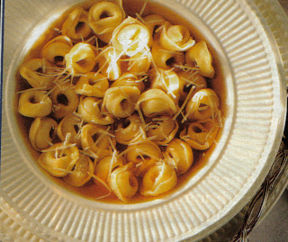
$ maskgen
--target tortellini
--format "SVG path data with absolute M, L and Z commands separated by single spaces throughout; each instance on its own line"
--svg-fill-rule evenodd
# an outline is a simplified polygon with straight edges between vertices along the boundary
M 107 183 L 108 181 L 108 179 L 111 174 L 115 169 L 124 165 L 124 161 L 121 158 L 113 156 L 114 155 L 109 155 L 100 160 L 95 167 L 94 174 L 97 178 L 98 179 L 93 179 L 96 184 L 100 178 L 102 181 Z
M 69 10 L 49 28 L 25 58 L 15 75 L 19 82 L 16 86 L 18 94 L 18 111 L 23 117 L 24 128 L 35 154 L 39 154 L 37 161 L 42 168 L 62 182 L 68 183 L 68 188 L 96 200 L 105 199 L 110 202 L 117 199 L 124 203 L 129 203 L 149 200 L 153 197 L 166 194 L 174 189 L 195 171 L 195 164 L 202 163 L 202 153 L 215 144 L 220 130 L 223 126 L 221 109 L 225 103 L 211 87 L 215 87 L 221 76 L 214 67 L 209 44 L 195 36 L 186 26 L 170 21 L 171 17 L 160 15 L 148 6 L 149 11 L 145 11 L 146 2 L 139 13 L 131 13 L 134 6 L 123 5 L 121 0 L 101 0 L 80 4 Z M 125 12 L 123 6 L 129 10 Z
M 57 122 L 51 118 L 43 117 L 45 118 L 36 118 L 33 122 L 30 128 L 29 134 L 29 138 L 32 145 L 34 149 L 39 150 L 41 150 L 49 147 L 55 137 L 57 126 Z
M 161 68 L 165 69 L 169 69 L 173 68 L 174 65 L 183 65 L 184 63 L 184 53 L 179 51 L 174 51 L 168 50 L 163 48 L 159 43 L 155 42 L 152 46 L 152 51 L 151 49 L 152 56 L 155 62 L 155 64 Z
M 180 92 L 180 102 L 185 101 L 183 102 L 187 102 L 191 100 L 189 99 L 198 91 L 202 89 L 207 88 L 207 82 L 205 78 L 196 72 L 188 72 L 182 71 L 177 73 L 179 78 Z
M 164 162 L 159 163 L 161 164 L 157 164 L 151 167 L 145 174 L 142 181 L 142 185 L 140 189 L 140 193 L 145 196 L 157 196 L 163 193 L 167 192 L 177 185 L 177 176 L 175 171 L 174 168 Z
M 60 140 L 64 142 L 65 141 L 68 136 L 69 138 L 71 143 L 76 143 L 79 147 L 80 145 L 80 141 L 81 123 L 81 119 L 77 116 L 73 114 L 68 114 L 61 120 L 57 128 L 57 135 L 60 139 Z
M 186 173 L 193 163 L 194 159 L 193 152 L 189 144 L 179 139 L 175 139 L 171 142 L 170 142 L 165 153 L 164 152 L 165 160 L 165 161 L 176 168 L 177 174 L 182 174 Z
M 142 94 L 139 99 L 137 103 L 137 109 L 143 112 L 145 116 L 150 117 L 156 116 L 159 115 L 172 115 L 177 112 L 177 108 L 172 98 L 171 98 L 163 91 L 159 89 L 150 89 Z
M 154 142 L 148 141 L 144 141 L 146 142 L 141 142 L 141 143 L 129 146 L 126 156 L 127 161 L 130 162 L 136 163 L 150 161 L 155 162 L 161 159 L 162 158 L 162 154 L 160 149 Z
M 126 202 L 127 200 L 135 195 L 138 189 L 138 181 L 134 174 L 133 173 L 127 166 L 123 166 L 116 169 L 111 173 L 111 175 L 109 179 L 109 184 L 112 190 L 121 201 Z
M 140 119 L 136 114 L 133 115 L 118 123 L 115 133 L 116 141 L 121 144 L 127 145 L 143 140 L 145 140 L 145 136 L 143 126 Z
M 81 76 L 79 80 L 75 86 L 75 92 L 78 94 L 88 96 L 92 96 L 102 98 L 104 97 L 105 92 L 109 87 L 109 83 L 107 77 L 104 76 L 99 73 L 90 72 L 86 74 L 82 76 Z
M 124 73 L 121 77 L 112 84 L 111 87 L 128 86 L 134 86 L 138 88 L 141 93 L 143 91 L 145 87 L 143 81 L 138 79 L 134 74 L 130 73 Z
M 41 52 L 43 58 L 44 58 L 50 62 L 58 66 L 63 66 L 65 61 L 65 55 L 70 51 L 73 46 L 71 39 L 70 39 L 66 36 L 58 36 L 48 42 L 43 48 Z
M 138 20 L 131 17 L 129 17 L 123 21 L 114 31 L 112 37 L 112 45 L 118 50 L 131 57 L 131 56 L 135 56 L 136 54 L 140 53 L 146 49 L 151 45 L 151 34 L 148 28 Z
M 53 103 L 54 115 L 57 119 L 62 118 L 68 114 L 73 113 L 77 108 L 79 102 L 79 98 L 75 92 L 71 87 L 69 84 L 67 85 L 61 86 L 56 88 L 51 94 L 51 99 Z
M 136 144 L 132 145 L 127 148 L 126 158 L 128 163 L 129 162 L 137 165 L 136 174 L 139 176 L 143 176 L 147 170 L 157 162 L 163 158 L 162 153 L 159 147 L 154 142 L 150 141 L 145 141 L 138 144 Z
M 103 104 L 109 113 L 113 115 L 114 117 L 119 118 L 124 118 L 130 116 L 135 110 L 135 106 L 140 95 L 140 92 L 138 88 L 134 86 L 121 86 L 119 87 L 112 87 L 107 90 L 104 97 Z
M 117 4 L 111 2 L 105 1 L 100 2 L 96 3 L 90 8 L 89 12 L 89 16 L 88 18 L 90 27 L 91 27 L 96 35 L 105 42 L 109 42 L 111 38 L 113 30 L 121 23 L 124 18 L 125 15 L 123 11 Z
M 195 40 L 193 40 L 188 29 L 185 26 L 181 25 L 172 25 L 168 23 L 166 23 L 161 33 L 160 38 L 160 44 L 165 48 L 169 50 L 176 51 L 186 51 L 190 48 L 195 45 Z
M 146 50 L 143 51 L 139 52 L 133 56 L 130 57 L 128 62 L 128 66 L 127 70 L 132 73 L 138 74 L 141 73 L 147 73 L 151 65 L 151 56 L 150 56 L 148 51 Z
M 64 181 L 69 184 L 76 187 L 80 187 L 87 183 L 91 178 L 94 170 L 94 164 L 91 159 L 87 156 L 83 155 L 80 155 L 80 156 L 73 168 L 71 172 L 69 172 L 67 176 L 64 177 Z
M 92 71 L 96 63 L 96 51 L 93 46 L 87 43 L 84 43 L 80 42 L 73 46 L 71 50 L 65 55 L 66 67 L 68 71 L 72 74 L 83 74 Z
M 81 134 L 81 144 L 83 149 L 88 151 L 95 155 L 97 159 L 104 157 L 113 153 L 113 147 L 115 144 L 115 138 L 111 137 L 109 132 L 103 127 L 99 125 L 89 124 L 87 124 L 82 127 Z
M 62 28 L 62 32 L 65 36 L 66 35 L 72 39 L 79 40 L 84 39 L 90 35 L 91 31 L 91 30 L 88 24 L 88 14 L 84 9 L 79 7 L 80 8 L 75 8 L 68 16 L 63 24 Z
M 195 93 L 191 100 L 188 103 L 186 107 L 186 113 L 187 117 L 191 120 L 203 120 L 211 118 L 217 118 L 217 117 L 219 110 L 219 99 L 217 95 L 212 89 L 206 88 L 207 89 L 202 89 Z
M 180 80 L 180 84 L 181 88 L 180 90 L 182 99 L 184 97 L 185 99 L 188 90 L 192 87 L 195 87 L 194 91 L 196 92 L 200 90 L 201 89 L 207 88 L 207 83 L 206 79 L 202 76 L 196 73 L 190 72 L 183 72 L 185 71 L 178 73 L 178 76 Z
M 178 130 L 178 123 L 170 117 L 168 116 L 161 116 L 159 117 L 153 118 L 151 122 L 147 125 L 147 136 L 153 138 L 154 142 L 160 145 L 164 145 L 170 142 L 175 136 Z
M 201 41 L 187 51 L 186 56 L 186 60 L 187 64 L 192 65 L 195 63 L 199 68 L 201 76 L 202 75 L 209 78 L 213 78 L 215 73 L 214 66 L 213 68 L 212 61 L 212 56 L 209 50 L 205 41 Z
M 43 117 L 47 116 L 51 113 L 52 109 L 52 102 L 51 100 L 45 91 L 28 90 L 20 95 L 18 109 L 19 113 L 23 115 L 24 116 L 34 118 L 39 117 Z
M 80 102 L 78 108 L 78 113 L 83 120 L 87 122 L 90 122 L 95 124 L 104 125 L 108 125 L 114 123 L 114 120 L 111 114 L 101 112 L 101 110 L 102 100 L 94 97 L 81 97 Z
M 180 134 L 180 138 L 188 143 L 193 149 L 200 150 L 205 150 L 209 148 L 214 142 L 216 138 L 219 128 L 218 123 L 217 125 L 216 121 L 210 120 L 206 120 L 208 121 L 200 122 L 193 122 L 189 124 L 182 130 Z
M 153 37 L 158 28 L 164 25 L 167 21 L 160 15 L 155 14 L 151 14 L 143 18 L 144 22 L 144 23 L 149 29 Z
M 109 47 L 105 47 L 101 53 L 96 57 L 96 66 L 98 65 L 99 70 L 98 71 L 102 73 L 104 75 L 106 75 L 109 80 L 115 80 L 119 78 L 121 76 L 122 72 L 120 64 L 120 55 L 118 51 L 114 48 L 110 46 Z
M 34 58 L 22 64 L 19 71 L 21 76 L 34 88 L 45 88 L 53 85 L 53 78 L 55 78 L 51 74 L 53 66 L 49 62 L 44 59 L 36 58 Z
M 48 148 L 48 150 L 44 150 L 42 154 L 39 156 L 38 161 L 42 168 L 44 168 L 47 172 L 56 177 L 63 177 L 69 174 L 72 170 L 79 158 L 79 151 L 77 147 L 75 146 L 64 146 L 66 145 L 62 143 L 58 143 Z
M 152 88 L 157 88 L 161 89 L 167 93 L 174 101 L 177 104 L 180 98 L 181 91 L 183 90 L 183 82 L 180 81 L 178 74 L 173 71 L 169 70 L 165 70 L 159 69 L 159 72 L 155 72 L 157 73 L 152 81 Z

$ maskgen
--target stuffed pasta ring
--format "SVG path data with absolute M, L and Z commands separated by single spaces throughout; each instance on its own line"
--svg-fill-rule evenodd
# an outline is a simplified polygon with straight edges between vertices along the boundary
M 129 116 L 135 111 L 135 107 L 138 99 L 140 95 L 140 92 L 138 88 L 134 86 L 121 86 L 119 87 L 112 87 L 107 90 L 104 97 L 103 104 L 106 110 L 115 117 L 118 118 L 124 118 Z
M 127 149 L 126 158 L 127 162 L 129 162 L 133 164 L 136 164 L 137 167 L 136 172 L 137 170 L 137 175 L 142 176 L 150 167 L 163 158 L 162 155 L 160 148 L 154 142 L 150 141 L 143 141 L 138 144 L 134 144 L 130 146 L 129 145 Z
M 149 90 L 141 94 L 141 95 L 137 103 L 137 108 L 138 112 L 143 112 L 143 114 L 147 117 L 151 117 L 161 115 L 167 115 L 171 116 L 177 112 L 177 108 L 174 102 L 171 97 L 170 97 L 163 91 L 159 89 L 149 89 Z
M 144 139 L 145 138 L 144 129 L 141 129 L 142 125 L 140 118 L 136 115 L 131 115 L 133 116 L 128 117 L 124 120 L 119 122 L 115 131 L 115 133 L 116 141 L 121 144 L 128 145 L 132 143 L 134 143 Z
M 193 163 L 194 158 L 193 156 L 193 152 L 189 144 L 182 140 L 178 139 L 174 139 L 173 141 L 168 144 L 167 149 L 164 154 L 165 160 L 168 163 L 172 166 L 175 167 L 177 174 L 180 175 L 186 173 Z
M 114 123 L 114 119 L 113 118 L 109 113 L 105 113 L 101 112 L 101 108 L 102 100 L 94 97 L 82 97 L 81 96 L 80 101 L 78 108 L 78 112 L 81 117 L 84 121 L 93 123 L 101 125 L 108 125 Z
M 93 178 L 93 180 L 97 185 L 97 183 L 101 178 L 102 182 L 108 183 L 108 179 L 112 172 L 117 168 L 123 166 L 124 162 L 121 158 L 117 156 L 110 155 L 105 157 L 98 162 L 97 163 L 94 170 L 94 175 L 98 178 Z
M 58 119 L 76 111 L 79 101 L 79 97 L 71 87 L 72 86 L 66 84 L 66 85 L 59 86 L 51 93 L 51 97 L 53 104 L 54 111 L 53 113 L 54 117 Z
M 207 88 L 207 82 L 205 78 L 198 73 L 197 72 L 181 71 L 182 72 L 178 72 L 178 76 L 182 85 L 181 96 L 184 96 L 188 93 L 185 93 L 185 89 L 190 89 L 187 87 L 195 87 L 194 90 L 195 93 L 201 89 L 203 89 Z
M 174 51 L 168 50 L 163 48 L 159 43 L 155 42 L 156 43 L 153 43 L 151 52 L 152 54 L 153 59 L 158 67 L 165 69 L 169 69 L 173 68 L 174 65 L 183 65 L 184 63 L 184 53 L 179 51 Z
M 91 30 L 88 24 L 88 13 L 82 8 L 78 7 L 73 10 L 68 16 L 63 24 L 62 29 L 62 33 L 75 40 L 80 40 L 85 38 L 88 37 L 91 32 Z
M 143 51 L 148 48 L 151 44 L 151 34 L 148 28 L 138 20 L 131 17 L 127 17 L 114 31 L 112 37 L 112 45 L 119 51 L 131 57 Z
M 90 9 L 88 18 L 90 27 L 91 27 L 96 34 L 101 36 L 102 35 L 106 33 L 111 33 L 122 21 L 125 15 L 123 11 L 117 4 L 110 2 L 106 1 L 102 1 L 102 2 L 95 3 Z
M 144 73 L 148 72 L 149 69 L 151 65 L 151 54 L 146 50 L 142 50 L 144 51 L 139 52 L 135 55 L 130 57 L 128 63 L 128 71 L 135 74 Z
M 172 25 L 168 23 L 166 23 L 161 33 L 160 38 L 160 44 L 165 48 L 168 50 L 177 51 L 186 51 L 190 48 L 195 45 L 195 40 L 192 39 L 190 34 L 188 28 L 182 25 Z
M 73 114 L 72 113 L 67 115 L 60 121 L 60 122 L 57 128 L 57 135 L 60 139 L 60 140 L 64 142 L 67 136 L 70 135 L 70 140 L 68 140 L 72 143 L 75 143 L 80 146 L 81 119 Z
M 135 195 L 138 189 L 138 181 L 137 179 L 128 165 L 125 166 L 117 168 L 112 172 L 110 177 L 109 180 L 109 184 L 111 188 L 114 193 L 121 201 L 126 202 Z
M 65 56 L 66 65 L 66 69 L 73 75 L 78 74 L 84 74 L 92 71 L 96 63 L 95 59 L 96 57 L 96 52 L 95 47 L 89 44 L 80 42 L 75 45 L 72 48 Z
M 106 91 L 109 87 L 109 83 L 107 77 L 103 76 L 102 74 L 93 72 L 90 72 L 86 74 L 82 76 L 81 76 L 77 83 L 76 82 L 75 89 L 76 93 L 81 95 L 98 97 L 100 98 L 104 97 L 105 90 Z
M 205 41 L 200 41 L 192 47 L 187 51 L 185 56 L 186 62 L 188 65 L 193 66 L 195 65 L 199 68 L 200 74 L 204 76 L 209 78 L 213 78 L 215 74 L 215 72 L 214 68 L 212 64 L 213 61 L 212 56 Z
M 65 63 L 65 55 L 70 51 L 73 46 L 73 44 L 69 37 L 65 36 L 66 35 L 62 35 L 56 37 L 51 40 L 42 48 L 41 53 L 42 57 L 49 61 L 49 62 L 54 64 L 58 66 L 63 66 Z
M 119 59 L 121 57 L 119 53 L 114 47 L 110 46 L 104 48 L 100 54 L 96 57 L 96 66 L 98 66 L 98 72 L 102 73 L 103 75 L 107 76 L 108 79 L 113 81 L 119 78 L 120 77 L 122 72 Z
M 186 107 L 186 118 L 187 116 L 189 120 L 201 120 L 210 119 L 208 118 L 216 119 L 218 116 L 220 111 L 219 110 L 219 99 L 216 93 L 212 89 L 208 88 L 205 89 L 202 89 L 196 92 L 189 102 L 188 103 Z
M 19 100 L 18 110 L 21 115 L 34 118 L 37 117 L 44 117 L 50 114 L 52 110 L 52 102 L 48 95 L 47 96 L 47 92 L 43 91 L 30 90 L 21 94 Z
M 43 168 L 49 173 L 53 176 L 58 177 L 63 177 L 67 175 L 73 168 L 75 164 L 79 158 L 79 151 L 77 147 L 75 146 L 66 146 L 62 143 L 58 143 L 45 150 L 43 150 L 43 153 L 39 156 L 38 161 L 42 168 Z
M 56 121 L 51 118 L 43 117 L 45 118 L 36 118 L 32 123 L 29 132 L 29 138 L 32 145 L 34 149 L 39 150 L 45 149 L 52 145 L 51 144 L 56 135 L 57 123 Z
M 161 16 L 156 14 L 153 14 L 143 17 L 144 23 L 149 29 L 153 37 L 156 38 L 153 36 L 159 27 L 164 25 L 167 21 Z
M 159 71 L 155 73 L 154 78 L 152 81 L 152 88 L 157 88 L 161 89 L 166 92 L 166 93 L 177 105 L 180 98 L 181 90 L 182 92 L 183 86 L 181 81 L 179 78 L 177 73 L 171 70 L 167 70 L 159 69 Z
M 94 164 L 91 159 L 87 156 L 81 154 L 75 164 L 72 170 L 72 171 L 69 172 L 68 175 L 64 177 L 64 181 L 69 184 L 75 187 L 80 187 L 84 185 L 91 179 L 94 169 Z
M 153 141 L 159 145 L 164 145 L 170 142 L 175 136 L 178 130 L 178 123 L 170 117 L 168 116 L 161 116 L 159 117 L 153 118 L 151 122 L 147 124 L 146 131 L 148 137 L 152 138 Z
M 182 130 L 180 134 L 180 138 L 188 143 L 193 149 L 200 150 L 205 150 L 209 148 L 214 142 L 216 138 L 219 129 L 219 125 L 214 121 L 210 119 L 202 122 L 194 122 L 190 123 Z
M 160 162 L 160 163 L 153 166 L 145 173 L 143 178 L 142 181 L 142 185 L 140 189 L 140 193 L 144 196 L 157 196 L 163 193 L 167 192 L 177 185 L 177 176 L 175 170 L 169 165 L 164 162 Z
M 134 86 L 138 88 L 141 93 L 144 90 L 145 86 L 142 80 L 139 80 L 136 75 L 135 75 L 131 73 L 127 72 L 128 73 L 125 73 L 111 85 L 111 87 L 128 86 Z
M 44 59 L 36 58 L 25 62 L 22 64 L 19 71 L 21 76 L 33 87 L 36 88 L 44 87 L 43 88 L 49 87 L 53 85 L 53 82 L 54 76 L 50 74 L 53 68 L 52 64 L 51 64 L 47 61 Z
M 126 158 L 128 162 L 138 163 L 144 161 L 151 161 L 154 163 L 158 161 L 162 158 L 162 154 L 160 149 L 154 142 L 150 141 L 144 141 L 140 143 L 132 145 L 127 148 L 128 150 L 126 154 Z
M 87 124 L 82 127 L 81 134 L 81 144 L 83 149 L 89 151 L 95 156 L 97 156 L 94 158 L 100 159 L 113 153 L 113 148 L 116 144 L 115 138 L 111 137 L 111 135 L 103 126 L 91 124 Z

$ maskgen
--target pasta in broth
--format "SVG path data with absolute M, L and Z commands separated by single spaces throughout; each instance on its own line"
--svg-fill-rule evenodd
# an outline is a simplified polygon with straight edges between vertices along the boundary
M 212 151 L 215 142 L 221 130 L 223 114 L 223 95 L 219 95 L 219 81 L 221 74 L 215 57 L 204 40 L 199 38 L 187 23 L 169 18 L 164 9 L 147 1 L 118 1 L 100 1 L 87 2 L 72 8 L 49 30 L 45 41 L 40 42 L 25 59 L 19 70 L 18 112 L 22 115 L 19 120 L 27 126 L 24 132 L 37 156 L 37 161 L 42 168 L 58 182 L 70 189 L 98 201 L 130 203 L 147 201 L 165 195 L 180 186 L 205 163 L 205 155 Z

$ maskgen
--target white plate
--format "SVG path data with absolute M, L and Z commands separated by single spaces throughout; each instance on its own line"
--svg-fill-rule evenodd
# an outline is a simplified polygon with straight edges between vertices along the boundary
M 169 197 L 145 203 L 132 205 L 113 205 L 91 201 L 73 194 L 47 179 L 38 168 L 22 141 L 13 112 L 13 104 L 15 85 L 14 77 L 17 66 L 39 33 L 53 17 L 59 16 L 59 9 L 64 9 L 80 1 L 74 0 L 50 1 L 38 0 L 20 1 L 22 0 L 6 1 L 4 60 L 4 98 L 5 113 L 2 126 L 1 189 L 0 205 L 12 226 L 11 230 L 20 234 L 26 231 L 27 240 L 38 237 L 48 240 L 119 241 L 153 241 L 176 240 L 191 237 L 195 240 L 203 237 L 218 228 L 234 216 L 251 198 L 267 174 L 280 143 L 284 123 L 286 106 L 283 64 L 273 37 L 257 16 L 255 1 L 233 0 L 191 0 L 173 1 L 155 0 L 176 11 L 194 24 L 210 42 L 220 58 L 224 73 L 227 90 L 227 99 L 228 111 L 223 134 L 207 165 L 180 190 Z

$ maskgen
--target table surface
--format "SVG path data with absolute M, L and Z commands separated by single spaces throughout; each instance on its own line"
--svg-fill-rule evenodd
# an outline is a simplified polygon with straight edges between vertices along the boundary
M 286 11 L 288 15 L 288 0 L 279 0 L 279 1 L 282 5 Z
M 249 236 L 249 242 L 287 242 L 288 240 L 288 191 L 286 188 L 286 190 L 280 199 L 265 219 L 253 230 Z
M 249 242 L 288 242 L 288 190 L 286 190 L 280 199 L 265 219 L 253 230 L 249 236 Z M 286 12 L 288 15 L 288 0 L 279 0 Z

